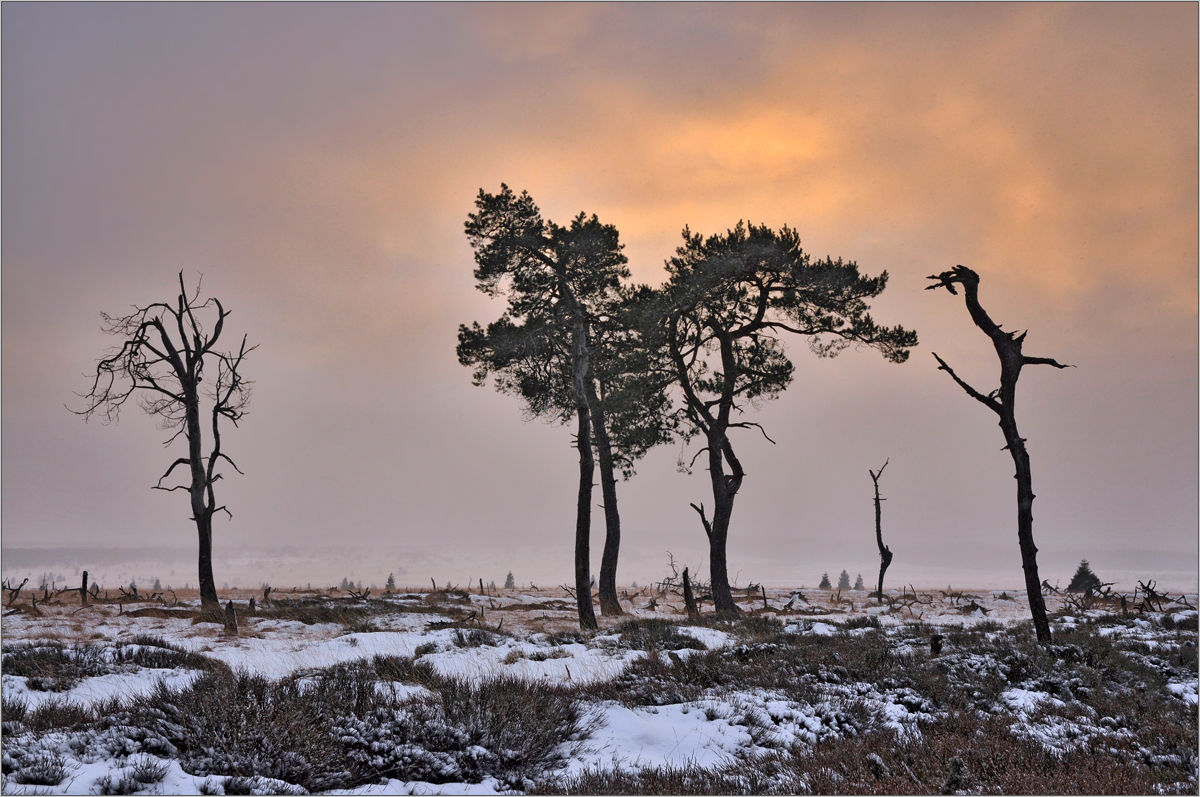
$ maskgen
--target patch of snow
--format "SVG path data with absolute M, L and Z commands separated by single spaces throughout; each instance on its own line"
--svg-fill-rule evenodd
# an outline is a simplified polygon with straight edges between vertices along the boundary
M 1167 689 L 1170 693 L 1193 705 L 1197 705 L 1198 701 L 1198 679 L 1194 678 L 1188 680 L 1168 682 Z
M 350 790 L 333 790 L 325 793 L 337 795 L 487 795 L 510 794 L 497 780 L 491 777 L 486 777 L 479 783 L 442 783 L 438 784 L 421 781 L 403 781 L 391 779 L 382 784 L 368 785 Z
M 810 629 L 809 628 L 811 634 L 821 636 L 833 636 L 837 631 L 836 627 L 822 622 L 813 622 Z
M 722 719 L 710 721 L 707 714 L 696 704 L 680 704 L 657 707 L 628 708 L 609 701 L 597 708 L 594 715 L 599 724 L 590 739 L 572 755 L 565 774 L 576 775 L 588 768 L 611 767 L 716 766 L 733 759 L 738 750 L 752 744 L 752 739 L 746 729 Z
M 1001 700 L 1013 714 L 1026 715 L 1034 711 L 1043 703 L 1055 706 L 1062 706 L 1066 703 L 1045 692 L 1028 690 L 1023 688 L 1013 687 L 1002 692 L 1000 696 Z
M 726 632 L 711 628 L 700 626 L 692 626 L 682 625 L 677 627 L 678 633 L 689 636 L 699 641 L 709 650 L 713 650 L 730 647 L 734 641 L 732 636 Z
M 59 702 L 83 706 L 91 706 L 113 699 L 125 699 L 152 694 L 161 683 L 171 688 L 180 689 L 187 687 L 200 675 L 200 671 L 187 669 L 171 669 L 145 668 L 133 673 L 115 673 L 86 678 L 69 690 L 61 692 L 34 690 L 28 687 L 26 678 L 22 676 L 3 675 L 0 679 L 4 700 L 20 699 L 31 711 L 49 702 Z

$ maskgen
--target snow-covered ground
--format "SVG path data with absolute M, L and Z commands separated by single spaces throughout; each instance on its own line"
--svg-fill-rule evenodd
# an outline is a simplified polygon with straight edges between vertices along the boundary
M 229 634 L 218 624 L 152 611 L 159 603 L 79 605 L 74 601 L 6 613 L 3 619 L 4 793 L 223 793 L 223 776 L 189 774 L 173 756 L 131 743 L 122 748 L 66 729 L 33 730 L 10 718 L 15 705 L 30 714 L 45 706 L 112 710 L 162 689 L 186 690 L 203 672 L 191 665 L 155 667 L 136 663 L 147 634 L 177 649 L 268 680 L 317 678 L 326 668 L 388 656 L 417 662 L 442 678 L 484 684 L 499 678 L 577 690 L 582 702 L 581 732 L 562 742 L 547 774 L 566 778 L 589 770 L 655 767 L 715 767 L 871 731 L 894 731 L 900 738 L 920 736 L 923 723 L 937 722 L 942 707 L 916 683 L 862 681 L 834 663 L 815 665 L 779 685 L 703 685 L 683 694 L 625 700 L 619 689 L 655 689 L 628 674 L 685 668 L 691 658 L 717 650 L 737 661 L 774 653 L 779 643 L 758 641 L 749 625 L 680 624 L 675 631 L 621 625 L 632 619 L 686 623 L 679 596 L 642 590 L 625 595 L 626 618 L 600 618 L 600 631 L 579 635 L 570 596 L 554 589 L 525 594 L 408 593 L 359 599 L 276 592 L 276 606 L 305 601 L 352 609 L 368 619 L 307 623 L 261 605 L 254 615 L 246 607 L 250 592 L 231 595 L 240 613 L 238 635 Z M 984 641 L 1028 620 L 1028 606 L 1023 591 L 911 591 L 905 587 L 881 605 L 862 592 L 768 590 L 738 597 L 742 606 L 777 634 L 814 645 L 871 637 L 900 663 L 930 661 L 929 639 L 977 629 Z M 951 685 L 970 678 L 994 678 L 1005 685 L 992 697 L 974 697 L 978 710 L 1012 717 L 1013 733 L 1059 755 L 1101 738 L 1125 738 L 1133 732 L 1080 701 L 1090 686 L 1023 673 L 1022 663 L 950 645 L 937 663 Z M 1146 667 L 1167 667 L 1152 655 L 1157 646 L 1195 645 L 1196 611 L 1177 601 L 1166 611 L 1125 618 L 1114 604 L 1085 610 L 1057 596 L 1048 597 L 1056 635 L 1086 627 Z M 14 653 L 41 644 L 80 657 L 79 648 L 101 649 L 91 672 L 65 677 L 13 673 Z M 494 794 L 513 787 L 490 775 L 469 782 L 386 779 L 333 794 Z M 1197 674 L 1176 668 L 1164 673 L 1162 694 L 1196 710 Z M 423 684 L 387 681 L 395 702 L 436 702 L 438 697 Z M 260 778 L 246 786 L 267 793 L 296 789 L 283 781 Z M 1196 607 L 1195 593 L 1182 598 Z

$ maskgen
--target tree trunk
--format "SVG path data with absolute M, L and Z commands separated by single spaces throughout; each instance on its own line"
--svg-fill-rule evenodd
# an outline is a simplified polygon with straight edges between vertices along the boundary
M 606 526 L 606 534 L 599 578 L 599 600 L 602 614 L 606 616 L 616 616 L 624 614 L 617 595 L 616 577 L 621 531 L 617 500 L 613 458 L 605 418 L 597 400 L 594 388 L 589 379 L 589 399 L 591 418 L 599 460 L 600 475 Z
M 196 519 L 199 541 L 198 571 L 199 587 L 202 609 L 219 611 L 220 607 L 212 567 L 212 532 L 211 513 L 203 512 Z
M 576 323 L 573 345 L 573 373 L 578 422 L 577 433 L 577 446 L 579 454 L 580 474 L 578 493 L 575 554 L 575 583 L 580 627 L 585 630 L 598 628 L 592 604 L 590 566 L 590 521 L 591 499 L 595 466 L 590 435 L 590 411 L 585 384 L 588 371 L 587 330 L 586 321 Z
M 1027 333 L 1004 332 L 990 317 L 978 302 L 979 275 L 959 264 L 950 271 L 930 277 L 936 283 L 926 288 L 946 287 L 953 295 L 955 283 L 962 285 L 967 307 L 974 323 L 991 338 L 1001 364 L 1000 388 L 987 396 L 965 382 L 934 352 L 940 370 L 945 370 L 964 391 L 996 413 L 1016 470 L 1018 509 L 1018 537 L 1029 605 L 1038 640 L 1045 645 L 1052 641 L 1036 560 L 1037 549 L 1032 535 L 1032 503 L 1035 496 L 1032 491 L 1030 459 L 1015 422 L 1015 392 L 1020 373 L 1024 365 L 1047 365 L 1060 369 L 1071 367 L 1046 357 L 1032 357 L 1023 354 L 1023 344 Z
M 720 444 L 714 445 L 710 439 L 710 472 L 714 497 L 714 514 L 709 535 L 710 549 L 711 584 L 715 610 L 718 615 L 737 615 L 739 611 L 732 596 L 728 578 L 726 550 L 728 530 L 735 496 L 728 487 L 721 458 Z
M 878 600 L 882 605 L 884 580 L 886 570 L 890 565 L 893 555 L 889 547 L 885 546 L 882 539 L 881 522 L 881 501 L 886 499 L 880 498 L 878 480 L 887 464 L 886 461 L 878 473 L 869 471 L 874 483 L 874 492 L 875 522 L 878 548 L 880 554 L 881 562 L 876 593 Z
M 212 570 L 212 508 L 205 501 L 208 484 L 202 454 L 202 442 L 199 412 L 199 398 L 195 385 L 184 384 L 186 437 L 188 442 L 191 476 L 190 495 L 193 518 L 197 526 L 199 547 L 198 566 L 198 578 L 202 610 L 210 612 L 221 612 Z
M 1051 631 L 1048 620 L 1036 558 L 1037 550 L 1032 533 L 1032 504 L 1034 497 L 1031 484 L 1031 463 L 1023 441 L 1019 436 L 1012 413 L 1008 412 L 1001 422 L 1016 469 L 1018 512 L 1018 536 L 1029 604 L 1038 642 L 1045 643 L 1051 642 Z

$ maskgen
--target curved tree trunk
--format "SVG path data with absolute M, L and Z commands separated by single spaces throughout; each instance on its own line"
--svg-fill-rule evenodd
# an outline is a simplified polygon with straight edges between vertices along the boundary
M 616 578 L 621 532 L 617 500 L 614 465 L 605 417 L 596 398 L 594 387 L 589 379 L 589 402 L 591 406 L 591 418 L 599 459 L 600 473 L 606 528 L 606 533 L 599 578 L 599 598 L 601 611 L 604 616 L 616 616 L 624 614 L 617 595 Z

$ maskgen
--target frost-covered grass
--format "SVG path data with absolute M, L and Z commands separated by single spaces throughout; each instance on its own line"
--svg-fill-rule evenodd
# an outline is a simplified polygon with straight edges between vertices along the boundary
M 745 601 L 757 611 L 730 622 L 707 614 L 690 623 L 678 614 L 671 595 L 656 596 L 654 611 L 631 601 L 625 618 L 603 618 L 600 631 L 585 634 L 571 627 L 571 605 L 557 594 L 481 596 L 442 589 L 362 600 L 311 594 L 277 600 L 239 618 L 241 635 L 231 637 L 187 605 L 168 612 L 127 612 L 103 605 L 88 608 L 52 607 L 3 618 L 3 793 L 500 793 L 870 793 L 1197 792 L 1197 613 L 1185 607 L 1133 616 L 1098 610 L 1055 614 L 1053 645 L 1038 646 L 1010 596 L 956 594 L 896 609 L 808 591 L 810 603 L 782 609 L 791 592 Z M 933 635 L 943 637 L 940 656 L 930 652 Z

